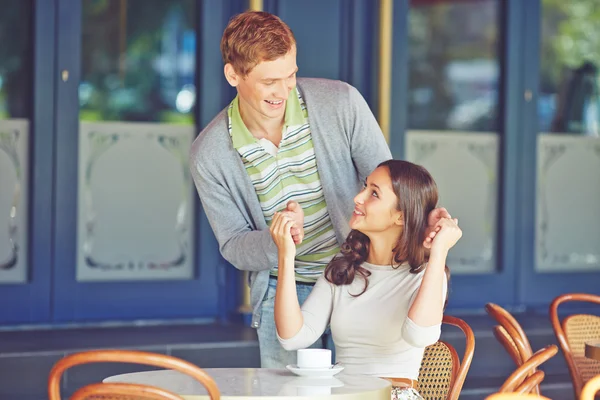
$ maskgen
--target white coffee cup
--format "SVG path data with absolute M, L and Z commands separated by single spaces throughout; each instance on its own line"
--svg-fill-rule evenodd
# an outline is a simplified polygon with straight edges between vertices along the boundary
M 327 349 L 301 349 L 297 351 L 297 364 L 298 368 L 316 369 L 321 368 L 327 368 L 331 367 L 332 359 L 331 350 Z

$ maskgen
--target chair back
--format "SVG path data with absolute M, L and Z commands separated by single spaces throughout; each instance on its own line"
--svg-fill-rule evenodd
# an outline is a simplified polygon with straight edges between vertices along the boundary
M 511 357 L 516 362 L 517 366 L 521 365 L 533 355 L 533 351 L 528 338 L 522 327 L 514 317 L 505 309 L 493 303 L 488 303 L 485 307 L 487 313 L 496 320 L 508 335 L 510 339 L 509 343 L 499 339 L 499 340 Z M 514 358 L 515 348 L 518 353 L 520 359 L 520 363 Z M 498 339 L 498 334 L 495 335 Z
M 455 326 L 462 330 L 465 335 L 466 345 L 462 361 L 459 359 L 458 354 L 453 346 L 443 341 L 439 341 L 425 349 L 424 355 L 419 373 L 418 384 L 417 389 L 424 400 L 438 400 L 442 399 L 453 400 L 458 399 L 473 358 L 475 343 L 475 338 L 472 330 L 466 322 L 458 318 L 450 316 L 443 316 L 443 323 Z
M 512 338 L 508 332 L 502 325 L 497 325 L 493 327 L 494 335 L 496 338 L 505 349 L 514 362 L 517 367 L 522 365 L 523 361 L 520 353 L 515 342 Z
M 600 317 L 594 315 L 584 314 L 575 314 L 569 316 L 561 323 L 558 313 L 558 307 L 562 304 L 568 302 L 586 302 L 600 304 L 600 296 L 581 293 L 575 293 L 571 294 L 566 294 L 556 297 L 551 304 L 549 313 L 553 329 L 566 361 L 573 384 L 574 393 L 576 398 L 579 398 L 584 384 L 594 377 L 600 374 L 600 362 L 585 357 L 585 342 L 600 338 Z
M 552 400 L 548 398 L 540 395 L 532 394 L 507 393 L 496 393 L 487 397 L 485 400 Z
M 450 399 L 449 394 L 452 386 L 455 379 L 458 362 L 458 354 L 452 345 L 439 341 L 434 344 L 426 347 L 419 372 L 417 390 L 424 400 L 443 399 Z
M 539 385 L 543 380 L 546 374 L 542 371 L 536 371 L 525 379 L 515 390 L 516 393 L 524 394 L 531 393 L 534 388 L 539 386 Z
M 556 345 L 551 345 L 542 349 L 537 352 L 511 374 L 501 387 L 499 391 L 501 393 L 515 392 L 525 394 L 524 390 L 539 384 L 543 378 L 543 373 L 538 375 L 535 371 L 538 366 L 545 362 L 552 357 L 559 351 Z M 531 378 L 531 382 L 527 383 L 526 382 L 527 377 Z
M 53 367 L 49 375 L 48 386 L 49 400 L 61 400 L 60 393 L 61 377 L 66 370 L 72 367 L 85 364 L 110 362 L 142 364 L 174 370 L 184 373 L 194 378 L 206 388 L 211 400 L 220 400 L 220 392 L 214 380 L 200 368 L 188 362 L 175 357 L 155 353 L 129 350 L 96 350 L 71 354 L 58 361 Z M 75 394 L 77 399 L 97 398 L 102 399 L 116 399 L 135 398 L 148 400 L 161 399 L 170 400 L 175 399 L 180 400 L 180 396 L 162 389 L 144 385 L 107 383 L 97 383 L 80 389 Z
M 134 384 L 120 383 L 98 383 L 85 386 L 76 391 L 70 398 L 70 400 L 184 400 L 181 396 L 163 389 L 151 386 Z
M 485 307 L 487 313 L 499 323 L 500 325 L 494 327 L 494 334 L 496 338 L 505 349 L 518 368 L 533 356 L 533 351 L 528 338 L 524 330 L 512 314 L 497 304 L 492 303 L 488 303 Z M 539 385 L 534 385 L 530 391 L 536 394 L 540 394 L 540 390 Z M 535 368 L 530 374 L 535 374 Z

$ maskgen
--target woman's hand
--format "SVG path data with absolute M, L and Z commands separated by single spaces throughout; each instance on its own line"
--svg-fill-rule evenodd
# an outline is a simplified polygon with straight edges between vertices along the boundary
M 438 221 L 435 228 L 436 234 L 432 241 L 431 249 L 431 253 L 446 253 L 455 245 L 462 235 L 462 231 L 458 225 L 458 219 L 443 218 Z
M 431 249 L 432 243 L 435 236 L 439 230 L 440 226 L 438 224 L 442 219 L 447 218 L 451 218 L 451 216 L 444 207 L 433 209 L 428 216 L 428 227 L 426 231 L 426 235 L 423 244 L 424 248 Z
M 291 230 L 295 223 L 294 220 L 284 213 L 276 212 L 271 223 L 270 230 L 271 235 L 278 249 L 279 257 L 291 258 L 291 259 L 295 258 L 296 252 L 296 247 L 291 232 Z

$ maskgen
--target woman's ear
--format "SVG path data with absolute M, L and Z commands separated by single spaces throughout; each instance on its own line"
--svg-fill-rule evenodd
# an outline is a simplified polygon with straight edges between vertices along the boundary
M 403 212 L 399 211 L 396 211 L 394 217 L 394 224 L 398 226 L 402 226 L 404 225 L 404 221 Z

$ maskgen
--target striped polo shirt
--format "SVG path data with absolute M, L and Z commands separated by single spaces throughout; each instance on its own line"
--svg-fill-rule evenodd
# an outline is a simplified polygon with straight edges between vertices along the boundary
M 229 130 L 233 144 L 240 155 L 258 197 L 266 222 L 270 226 L 274 213 L 285 209 L 288 201 L 293 200 L 298 201 L 304 212 L 304 240 L 298 247 L 295 262 L 296 281 L 314 282 L 322 273 L 327 264 L 339 250 L 335 233 L 328 212 L 318 172 L 306 107 L 299 91 L 295 87 L 290 93 L 286 103 L 285 119 L 281 142 L 279 148 L 267 139 L 257 140 L 246 127 L 242 120 L 239 110 L 239 101 L 237 95 L 228 108 Z M 271 275 L 277 275 L 277 266 L 271 271 Z

